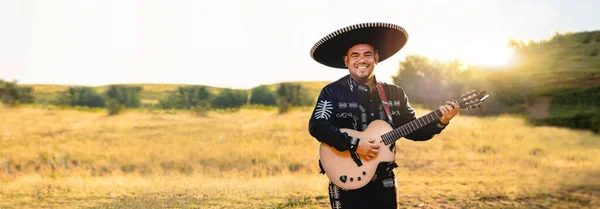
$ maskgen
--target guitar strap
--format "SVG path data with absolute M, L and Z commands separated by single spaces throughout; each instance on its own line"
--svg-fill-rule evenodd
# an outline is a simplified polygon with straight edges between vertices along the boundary
M 393 124 L 392 116 L 389 108 L 390 104 L 387 100 L 387 98 L 384 91 L 383 86 L 382 84 L 378 82 L 377 85 L 377 89 L 383 105 L 383 107 L 385 110 L 387 115 L 391 125 L 392 124 Z

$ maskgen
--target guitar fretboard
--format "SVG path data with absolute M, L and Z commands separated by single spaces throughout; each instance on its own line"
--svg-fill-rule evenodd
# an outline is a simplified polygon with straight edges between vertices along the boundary
M 413 132 L 434 121 L 440 118 L 442 115 L 441 111 L 438 109 L 419 118 L 405 124 L 393 130 L 382 135 L 382 138 L 385 144 L 388 145 L 397 140 Z

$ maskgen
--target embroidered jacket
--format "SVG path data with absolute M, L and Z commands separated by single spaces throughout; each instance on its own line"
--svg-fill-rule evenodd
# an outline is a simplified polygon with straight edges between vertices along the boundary
M 321 91 L 312 115 L 309 121 L 309 133 L 319 141 L 334 147 L 340 151 L 349 150 L 352 137 L 347 134 L 340 131 L 339 128 L 346 128 L 360 131 L 364 131 L 371 122 L 375 120 L 383 120 L 390 123 L 381 101 L 377 89 L 371 90 L 368 86 L 359 83 L 347 75 L 338 80 L 327 85 Z M 416 119 L 415 112 L 409 103 L 408 98 L 403 89 L 395 85 L 381 82 L 388 101 L 390 104 L 390 111 L 392 115 L 392 128 L 396 128 L 404 124 Z M 406 136 L 404 138 L 416 141 L 423 141 L 431 139 L 434 135 L 439 134 L 446 126 L 442 126 L 438 127 L 439 119 Z M 395 147 L 395 142 L 391 147 Z

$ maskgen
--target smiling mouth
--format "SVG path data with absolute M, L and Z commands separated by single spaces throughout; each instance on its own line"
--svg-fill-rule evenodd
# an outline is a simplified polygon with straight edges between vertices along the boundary
M 367 69 L 368 66 L 358 66 L 357 69 Z

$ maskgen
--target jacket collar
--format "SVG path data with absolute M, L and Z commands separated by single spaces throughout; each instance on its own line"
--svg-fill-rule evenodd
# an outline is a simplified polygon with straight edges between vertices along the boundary
M 370 88 L 366 85 L 359 82 L 352 78 L 351 75 L 348 75 L 347 82 L 349 89 L 351 92 L 355 92 L 353 91 L 356 90 L 360 92 L 370 92 Z M 380 83 L 376 78 L 376 76 L 374 76 L 375 82 L 376 84 Z

